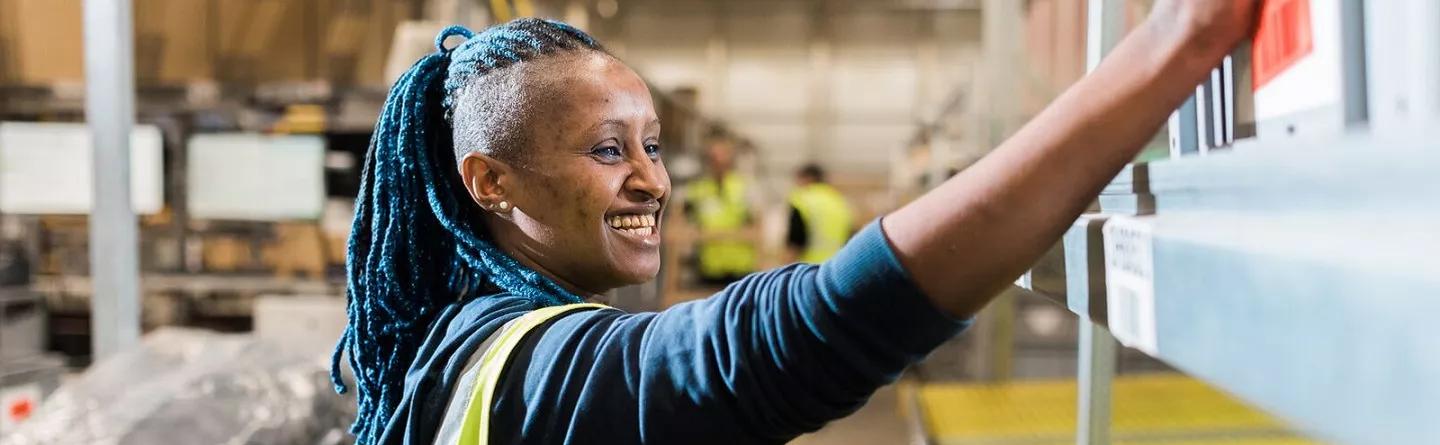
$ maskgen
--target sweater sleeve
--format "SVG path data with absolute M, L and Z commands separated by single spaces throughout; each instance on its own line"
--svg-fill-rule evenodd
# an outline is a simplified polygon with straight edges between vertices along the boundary
M 492 412 L 495 443 L 715 443 L 782 443 L 854 411 L 878 388 L 896 380 L 902 371 L 969 324 L 941 313 L 909 280 L 876 221 L 861 231 L 834 258 L 821 265 L 796 265 L 748 276 L 707 299 L 685 303 L 658 313 L 627 314 L 617 310 L 582 312 L 557 320 L 526 341 L 503 377 Z

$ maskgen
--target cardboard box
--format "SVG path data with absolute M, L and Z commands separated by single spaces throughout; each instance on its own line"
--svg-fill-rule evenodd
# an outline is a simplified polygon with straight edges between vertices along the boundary
M 243 270 L 249 268 L 253 261 L 254 254 L 249 241 L 226 235 L 212 235 L 203 237 L 202 244 L 202 256 L 205 269 L 210 272 L 231 272 Z
M 10 83 L 25 85 L 51 85 L 57 83 L 75 83 L 83 81 L 83 36 L 81 0 L 6 0 L 0 3 L 0 17 L 7 21 L 10 34 L 7 39 L 9 59 L 12 63 Z
M 217 24 L 219 55 L 217 77 L 222 81 L 243 82 L 301 81 L 310 78 L 313 68 L 307 55 L 314 42 L 313 28 L 306 26 L 314 2 L 285 0 L 215 0 L 218 17 L 222 18 Z
M 400 23 L 414 17 L 413 4 L 399 0 L 376 0 L 359 2 L 352 0 L 320 0 L 320 9 L 327 20 L 321 24 L 320 37 L 320 53 L 323 59 L 319 61 L 320 77 L 337 84 L 386 85 L 384 70 L 396 28 Z
M 415 16 L 414 4 L 405 0 L 134 0 L 136 79 L 139 84 L 179 85 L 206 80 L 241 83 L 297 82 L 323 80 L 338 84 L 385 85 L 385 66 L 396 25 Z M 83 82 L 83 0 L 0 0 L 0 83 L 43 86 Z
M 16 17 L 13 10 L 13 4 L 5 0 L 0 0 L 0 83 L 12 83 L 15 76 L 15 63 L 13 51 L 13 40 Z
M 275 228 L 275 241 L 265 248 L 266 261 L 273 270 L 276 277 L 282 279 L 290 279 L 298 275 L 314 280 L 323 280 L 327 266 L 327 250 L 325 246 L 325 239 L 318 225 L 309 223 L 278 223 Z
M 0 73 L 0 79 L 6 83 L 40 86 L 84 82 L 84 53 L 83 2 L 79 0 L 0 0 L 0 64 L 5 67 Z M 134 26 L 137 81 L 144 83 L 177 83 L 206 78 L 211 75 L 206 44 L 207 15 L 205 2 L 190 0 L 135 0 Z
M 234 74 L 234 80 L 264 82 L 327 80 L 340 84 L 383 84 L 384 63 L 396 25 L 411 16 L 411 4 L 398 0 L 213 0 L 219 3 L 220 17 L 227 17 L 219 25 L 223 75 Z
M 176 85 L 211 79 L 215 74 L 210 51 L 208 33 L 211 29 L 212 11 L 207 1 L 183 0 L 134 0 L 136 79 L 140 84 L 161 84 Z

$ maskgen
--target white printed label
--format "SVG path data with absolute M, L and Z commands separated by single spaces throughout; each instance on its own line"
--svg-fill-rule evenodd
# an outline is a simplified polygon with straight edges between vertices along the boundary
M 1348 62 L 1343 59 L 1343 45 L 1341 25 L 1342 0 L 1302 0 L 1287 2 L 1274 2 L 1296 4 L 1308 1 L 1308 23 L 1281 23 L 1285 25 L 1313 27 L 1307 32 L 1313 39 L 1313 50 L 1271 79 L 1251 79 L 1259 84 L 1253 95 L 1256 120 L 1262 121 L 1333 104 L 1338 104 L 1342 99 L 1341 94 L 1344 90 L 1342 75 L 1343 64 Z
M 1113 217 L 1103 226 L 1104 242 L 1108 325 L 1114 336 L 1123 344 L 1153 355 L 1157 353 L 1157 341 L 1155 317 L 1154 267 L 1151 217 Z

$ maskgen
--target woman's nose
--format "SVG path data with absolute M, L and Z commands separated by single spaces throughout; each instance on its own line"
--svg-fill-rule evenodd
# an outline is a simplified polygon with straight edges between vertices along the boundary
M 669 184 L 668 178 L 660 161 L 651 159 L 647 157 L 630 161 L 632 172 L 625 182 L 625 192 L 636 196 L 631 196 L 638 200 L 657 200 L 666 194 Z

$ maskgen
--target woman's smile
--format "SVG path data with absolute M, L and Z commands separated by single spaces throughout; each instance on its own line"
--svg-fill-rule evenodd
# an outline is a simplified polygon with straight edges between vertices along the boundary
M 660 213 L 657 205 L 651 205 L 611 212 L 605 216 L 604 224 L 608 227 L 610 232 L 629 242 L 633 242 L 647 248 L 657 248 L 660 243 Z

